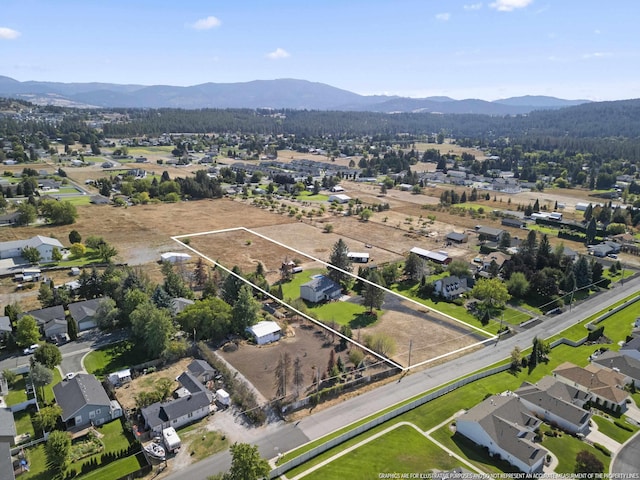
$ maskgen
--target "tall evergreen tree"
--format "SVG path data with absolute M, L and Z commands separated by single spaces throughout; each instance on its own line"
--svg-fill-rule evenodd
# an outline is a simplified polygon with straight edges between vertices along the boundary
M 350 277 L 347 273 L 343 273 L 341 270 L 351 273 L 352 271 L 352 264 L 351 260 L 348 256 L 349 250 L 345 242 L 340 238 L 336 243 L 333 248 L 329 259 L 329 263 L 336 268 L 329 267 L 328 271 L 328 275 L 335 283 L 344 284 Z

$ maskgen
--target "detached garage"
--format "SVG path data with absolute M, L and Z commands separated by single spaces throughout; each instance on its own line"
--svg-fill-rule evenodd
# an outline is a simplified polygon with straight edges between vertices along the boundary
M 187 262 L 191 257 L 189 254 L 176 252 L 168 252 L 161 254 L 161 262 L 178 263 Z
M 278 324 L 272 321 L 261 321 L 256 324 L 246 328 L 246 331 L 253 336 L 258 345 L 262 345 L 274 342 L 280 339 L 281 335 L 281 330 Z

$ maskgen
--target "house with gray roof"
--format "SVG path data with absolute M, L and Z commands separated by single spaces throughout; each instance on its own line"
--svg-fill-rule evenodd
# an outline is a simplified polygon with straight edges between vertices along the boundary
M 466 243 L 468 240 L 468 235 L 464 233 L 452 232 L 451 232 L 446 235 L 446 240 L 449 241 L 457 243 Z
M 217 371 L 210 365 L 206 361 L 198 359 L 194 359 L 187 367 L 188 372 L 190 373 L 202 383 L 205 384 L 209 381 L 213 379 L 217 375 Z
M 640 336 L 636 336 L 622 346 L 620 350 L 620 354 L 626 355 L 640 361 Z
M 340 298 L 342 291 L 341 286 L 332 280 L 328 276 L 318 275 L 310 281 L 300 286 L 300 297 L 304 300 L 314 303 L 317 303 L 321 301 L 332 300 Z
M 3 480 L 14 480 L 15 478 L 13 464 L 11 454 L 11 447 L 15 444 L 16 428 L 12 411 L 7 408 L 0 408 L 0 478 Z
M 68 334 L 68 327 L 64 307 L 61 305 L 30 311 L 20 315 L 20 318 L 25 315 L 30 315 L 35 319 L 41 331 L 45 338 L 52 338 L 60 334 Z
M 456 419 L 456 431 L 475 443 L 488 449 L 491 455 L 498 455 L 522 472 L 530 474 L 542 472 L 545 458 L 548 451 L 539 444 L 534 443 L 535 433 L 542 421 L 529 411 L 517 396 L 509 395 L 493 395 L 471 409 Z
M 156 433 L 160 433 L 165 428 L 172 427 L 176 429 L 205 417 L 211 412 L 211 405 L 214 400 L 214 394 L 203 385 L 190 371 L 185 371 L 176 379 L 182 386 L 176 391 L 178 398 L 152 404 L 141 409 L 146 428 Z M 204 366 L 199 363 L 193 366 L 195 370 L 205 372 Z
M 25 240 L 17 240 L 4 242 L 0 242 L 0 259 L 14 258 L 21 257 L 23 249 L 28 247 L 35 248 L 40 254 L 42 262 L 50 262 L 52 258 L 53 249 L 56 248 L 61 251 L 64 247 L 57 239 L 38 235 Z
M 62 419 L 67 429 L 83 427 L 91 425 L 101 425 L 122 416 L 122 409 L 118 402 L 110 400 L 102 385 L 94 375 L 81 373 L 70 379 L 65 379 L 53 387 L 53 392 L 57 403 L 62 409 Z
M 434 293 L 448 300 L 451 300 L 460 297 L 469 290 L 467 282 L 468 278 L 460 278 L 456 276 L 449 276 L 436 280 L 434 283 Z
M 621 351 L 617 352 L 609 350 L 592 359 L 592 363 L 608 368 L 624 376 L 624 380 L 627 385 L 633 382 L 636 388 L 640 388 L 640 360 L 625 354 Z
M 560 382 L 552 377 L 545 377 L 535 385 L 525 381 L 515 393 L 521 400 L 524 406 L 534 413 L 539 418 L 550 424 L 555 425 L 572 434 L 587 434 L 589 430 L 589 421 L 592 414 L 571 401 L 589 397 L 586 393 Z
M 78 332 L 88 330 L 97 326 L 96 312 L 103 298 L 99 298 L 72 303 L 68 305 L 69 313 L 71 317 L 76 324 Z
M 12 330 L 10 319 L 8 316 L 0 316 L 0 338 L 7 335 L 11 334 Z

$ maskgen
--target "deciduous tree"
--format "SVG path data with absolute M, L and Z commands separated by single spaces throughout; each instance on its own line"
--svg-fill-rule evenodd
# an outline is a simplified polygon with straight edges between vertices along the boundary
M 271 469 L 268 462 L 260 456 L 257 446 L 243 443 L 234 443 L 230 448 L 232 456 L 232 461 L 230 471 L 223 476 L 223 480 L 258 480 L 267 477 Z
M 49 369 L 52 369 L 61 364 L 62 358 L 61 352 L 57 346 L 49 343 L 45 343 L 36 350 L 33 357 L 36 361 L 40 363 Z
M 66 431 L 53 431 L 50 434 L 45 444 L 45 452 L 49 466 L 56 472 L 62 472 L 65 468 L 71 448 L 71 437 Z
M 21 347 L 26 347 L 36 343 L 40 337 L 40 332 L 36 320 L 31 315 L 25 315 L 17 321 L 16 334 L 16 343 Z

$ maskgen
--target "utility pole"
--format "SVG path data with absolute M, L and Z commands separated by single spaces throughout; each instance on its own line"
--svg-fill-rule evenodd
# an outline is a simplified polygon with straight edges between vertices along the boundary
M 408 367 L 411 367 L 411 362 L 412 344 L 412 339 L 410 339 L 409 349 L 408 362 Z

